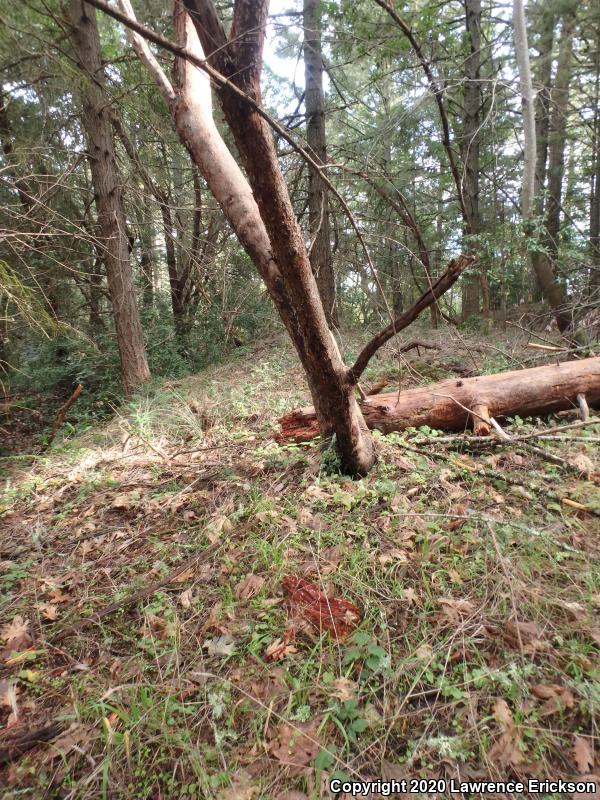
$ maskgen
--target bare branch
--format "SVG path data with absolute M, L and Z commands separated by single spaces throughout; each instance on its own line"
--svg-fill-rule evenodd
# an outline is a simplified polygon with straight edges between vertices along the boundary
M 432 304 L 454 284 L 465 268 L 475 262 L 476 258 L 471 255 L 462 255 L 450 262 L 445 273 L 414 303 L 412 307 L 395 319 L 391 324 L 384 328 L 363 348 L 350 372 L 351 383 L 356 383 L 364 371 L 370 360 L 380 348 L 396 334 L 407 327 L 418 317 L 421 312 Z
M 451 142 L 449 122 L 443 100 L 443 90 L 433 72 L 431 66 L 424 53 L 411 28 L 394 9 L 387 0 L 374 0 L 380 7 L 386 11 L 406 36 L 418 59 L 424 72 L 438 108 L 442 129 L 442 143 L 447 154 L 450 167 L 457 190 L 459 203 L 463 219 L 467 220 L 467 213 L 462 190 L 462 183 Z
M 127 36 L 133 48 L 142 62 L 146 67 L 152 76 L 166 104 L 170 109 L 176 98 L 175 92 L 169 80 L 155 57 L 152 53 L 145 38 L 135 31 L 131 26 L 127 26 Z M 119 7 L 125 16 L 132 21 L 136 21 L 135 14 L 130 2 L 130 0 L 118 0 Z

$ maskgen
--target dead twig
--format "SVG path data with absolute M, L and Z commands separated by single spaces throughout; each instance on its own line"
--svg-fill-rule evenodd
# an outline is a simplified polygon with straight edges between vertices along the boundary
M 63 723 L 53 723 L 34 730 L 29 730 L 22 732 L 10 730 L 0 733 L 0 744 L 4 745 L 0 749 L 0 765 L 6 764 L 16 760 L 40 743 L 44 743 L 52 740 L 62 733 L 65 729 L 66 725 Z
M 50 446 L 59 428 L 63 423 L 70 408 L 79 397 L 83 389 L 83 385 L 79 383 L 67 401 L 59 410 L 56 416 L 48 439 L 46 443 L 42 448 L 41 452 L 46 451 Z
M 483 447 L 502 445 L 505 440 L 492 438 L 484 438 L 472 436 L 466 436 L 463 434 L 454 435 L 423 438 L 411 440 L 413 444 L 423 445 L 428 444 L 451 443 L 461 443 Z M 580 421 L 552 427 L 542 431 L 534 432 L 510 437 L 510 441 L 513 443 L 536 438 L 555 438 L 554 434 L 567 430 L 585 427 L 591 425 L 600 425 L 600 418 L 596 417 L 584 421 Z M 588 441 L 594 441 L 593 438 Z
M 120 600 L 108 605 L 96 612 L 92 616 L 83 618 L 70 626 L 64 629 L 48 640 L 49 645 L 55 645 L 70 636 L 100 621 L 108 616 L 151 596 L 160 589 L 166 586 L 199 561 L 214 553 L 219 545 L 216 543 L 185 560 L 164 578 Z

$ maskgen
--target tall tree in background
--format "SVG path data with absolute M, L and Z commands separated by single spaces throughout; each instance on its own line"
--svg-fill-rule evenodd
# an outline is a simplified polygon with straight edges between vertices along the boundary
M 81 0 L 70 0 L 70 18 L 72 26 L 72 40 L 78 63 L 85 74 L 81 89 L 81 122 L 86 138 L 101 240 L 101 253 L 105 268 L 113 312 L 125 394 L 130 394 L 139 386 L 150 379 L 129 256 L 129 247 L 122 193 L 122 182 L 115 155 L 110 104 L 105 88 L 105 77 L 101 59 L 100 42 L 95 10 Z
M 591 167 L 590 178 L 590 204 L 589 229 L 591 260 L 591 266 L 590 287 L 593 299 L 600 290 L 600 10 L 598 10 L 594 19 L 596 31 L 594 66 L 595 70 L 594 91 L 593 99 L 594 105 L 594 114 Z
M 570 84 L 572 75 L 573 55 L 573 41 L 576 18 L 575 9 L 572 5 L 567 9 L 562 18 L 558 57 L 555 81 L 551 94 L 552 104 L 548 146 L 548 184 L 546 218 L 547 246 L 553 261 L 557 256 L 561 216 L 563 185 L 565 170 L 565 149 L 568 125 Z
M 303 51 L 305 70 L 305 87 L 306 133 L 309 150 L 315 162 L 320 165 L 327 164 L 325 105 L 323 83 L 323 65 L 321 32 L 322 26 L 320 4 L 319 0 L 304 0 L 303 15 Z M 335 302 L 335 278 L 332 259 L 327 189 L 318 171 L 309 166 L 309 185 L 308 192 L 309 214 L 309 230 L 311 237 L 310 262 L 317 281 L 317 285 L 328 323 L 331 326 L 337 324 L 337 316 Z
M 466 215 L 464 230 L 466 238 L 480 234 L 481 222 L 479 202 L 480 166 L 480 138 L 482 98 L 481 87 L 481 0 L 465 0 L 465 18 L 469 49 L 465 62 L 464 103 L 463 127 L 461 141 L 461 153 L 463 166 L 462 179 L 462 190 Z M 466 319 L 479 313 L 480 295 L 480 278 L 474 274 L 463 278 L 462 305 L 462 318 Z M 471 252 L 476 249 L 476 245 L 469 241 L 468 248 Z
M 540 136 L 541 122 L 539 115 L 536 126 L 533 97 L 533 92 L 525 14 L 523 0 L 513 0 L 513 26 L 514 42 L 519 75 L 523 110 L 524 128 L 524 161 L 522 197 L 522 216 L 527 234 L 533 235 L 532 225 L 535 209 L 534 196 L 540 185 L 540 171 L 543 167 L 543 160 L 538 156 L 537 145 Z M 551 262 L 545 254 L 536 249 L 530 252 L 531 265 L 543 296 L 555 312 L 555 317 L 560 330 L 565 330 L 569 323 L 569 318 L 564 309 L 566 300 L 563 289 L 556 280 Z

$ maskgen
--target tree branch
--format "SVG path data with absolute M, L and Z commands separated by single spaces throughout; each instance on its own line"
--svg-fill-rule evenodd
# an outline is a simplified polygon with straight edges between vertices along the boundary
M 350 382 L 355 385 L 367 366 L 370 360 L 381 347 L 385 343 L 402 330 L 409 326 L 419 315 L 422 311 L 428 307 L 449 289 L 456 281 L 465 268 L 475 262 L 476 258 L 471 255 L 462 255 L 450 262 L 446 271 L 408 310 L 399 316 L 389 325 L 376 334 L 360 353 L 354 365 L 349 372 Z
M 250 97 L 231 80 L 211 65 L 210 60 L 224 53 L 224 59 L 229 65 L 229 71 L 236 70 L 229 53 L 226 39 L 220 48 L 203 59 L 197 57 L 187 49 L 176 44 L 126 14 L 118 11 L 103 0 L 83 0 L 88 4 L 102 11 L 150 41 L 179 57 L 185 59 L 206 72 L 220 90 L 228 89 L 244 101 L 265 120 L 274 131 L 280 136 L 318 173 L 328 189 L 340 204 L 359 241 L 376 284 L 381 289 L 379 277 L 364 238 L 348 204 L 331 182 L 320 165 L 288 134 L 286 130 L 263 109 L 261 105 Z M 199 3 L 195 0 L 183 0 L 193 21 L 195 16 L 200 23 L 196 25 L 198 32 L 202 30 L 201 26 L 206 10 L 205 6 L 212 6 L 210 0 L 205 3 Z M 209 32 L 214 42 L 216 35 L 213 27 Z M 392 314 L 386 299 L 385 301 L 391 319 Z M 190 11 L 189 5 L 195 10 Z
M 467 213 L 462 190 L 462 183 L 451 142 L 449 122 L 443 100 L 443 88 L 439 86 L 438 82 L 424 53 L 411 28 L 394 9 L 387 0 L 374 0 L 380 7 L 386 11 L 403 32 L 417 56 L 428 82 L 438 108 L 443 133 L 442 144 L 447 153 L 450 167 L 458 194 L 458 200 L 463 218 L 466 222 Z

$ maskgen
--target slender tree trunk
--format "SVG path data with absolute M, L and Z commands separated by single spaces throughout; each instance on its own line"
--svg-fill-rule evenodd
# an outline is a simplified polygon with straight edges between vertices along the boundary
M 537 13 L 539 17 L 539 33 L 537 43 L 538 56 L 536 60 L 536 79 L 537 91 L 535 97 L 535 122 L 536 156 L 535 179 L 534 187 L 535 203 L 532 214 L 540 219 L 544 216 L 545 202 L 544 195 L 546 184 L 548 153 L 548 138 L 550 122 L 552 71 L 555 18 L 552 9 L 543 2 L 535 7 Z M 542 294 L 537 276 L 539 269 L 535 269 L 536 254 L 532 254 L 530 261 L 530 293 L 533 300 L 538 301 L 542 298 Z
M 466 215 L 465 228 L 464 232 L 466 237 L 477 235 L 480 231 L 481 225 L 479 203 L 481 98 L 480 74 L 481 62 L 481 0 L 465 0 L 466 28 L 469 39 L 469 54 L 465 61 L 464 109 L 463 130 L 461 141 L 461 151 L 463 166 L 463 193 Z M 462 320 L 479 313 L 480 293 L 480 277 L 476 275 L 468 275 L 463 278 L 462 307 Z M 477 249 L 473 242 L 468 242 L 468 251 L 473 252 Z
M 592 165 L 590 187 L 590 215 L 589 224 L 591 259 L 591 265 L 590 288 L 592 296 L 596 298 L 600 288 L 600 12 L 597 19 L 596 57 L 595 102 L 594 133 L 592 151 Z
M 105 329 L 101 314 L 102 292 L 102 288 L 103 276 L 101 270 L 103 261 L 101 256 L 99 255 L 95 258 L 89 278 L 89 324 L 90 332 L 92 336 Z
M 138 226 L 139 232 L 140 258 L 140 268 L 142 287 L 142 304 L 145 309 L 153 308 L 154 300 L 155 247 L 155 241 L 154 228 L 152 216 L 152 207 L 148 197 L 145 196 L 140 210 Z
M 547 6 L 541 4 L 538 8 L 540 17 L 540 30 L 537 44 L 538 54 L 536 61 L 536 83 L 538 87 L 535 98 L 535 126 L 536 146 L 535 195 L 535 215 L 542 217 L 544 209 L 544 199 L 543 194 L 546 184 L 546 178 L 548 154 L 548 139 L 550 120 L 552 69 L 552 58 L 555 20 L 552 10 Z
M 70 11 L 73 44 L 79 65 L 85 74 L 81 94 L 82 111 L 81 120 L 86 137 L 102 246 L 102 251 L 112 305 L 124 387 L 127 395 L 131 394 L 137 387 L 150 379 L 136 299 L 130 260 L 122 193 L 122 182 L 116 161 L 110 116 L 110 104 L 104 88 L 105 79 L 101 62 L 100 43 L 95 10 L 80 0 L 71 0 Z
M 176 243 L 176 230 L 173 220 L 172 210 L 168 199 L 160 203 L 160 207 L 165 245 L 166 260 L 171 302 L 175 332 L 177 343 L 182 355 L 186 355 L 187 341 L 187 331 L 185 307 L 181 282 L 180 269 L 179 271 Z
M 522 197 L 522 216 L 527 236 L 533 235 L 532 226 L 536 177 L 535 168 L 537 163 L 536 142 L 536 132 L 533 97 L 533 90 L 523 0 L 513 0 L 513 24 L 515 51 L 517 60 L 523 109 L 524 129 L 524 163 Z M 529 250 L 530 262 L 543 296 L 555 313 L 558 326 L 561 331 L 568 327 L 570 320 L 565 311 L 565 299 L 564 291 L 555 278 L 551 262 L 539 251 Z
M 325 164 L 327 160 L 325 110 L 323 83 L 323 67 L 321 37 L 321 15 L 319 0 L 304 0 L 303 17 L 304 39 L 303 49 L 305 69 L 305 98 L 307 133 L 307 142 L 314 160 L 319 164 Z M 311 236 L 310 262 L 317 281 L 319 292 L 329 326 L 338 325 L 335 304 L 335 277 L 333 269 L 330 236 L 327 189 L 318 172 L 310 167 L 308 196 L 309 204 L 309 228 Z
M 559 46 L 559 52 L 555 83 L 552 92 L 552 111 L 549 134 L 548 195 L 546 214 L 547 246 L 554 259 L 558 251 L 563 184 L 565 169 L 565 149 L 568 120 L 569 93 L 572 72 L 573 52 L 573 40 L 575 24 L 575 12 L 568 12 L 563 18 Z

